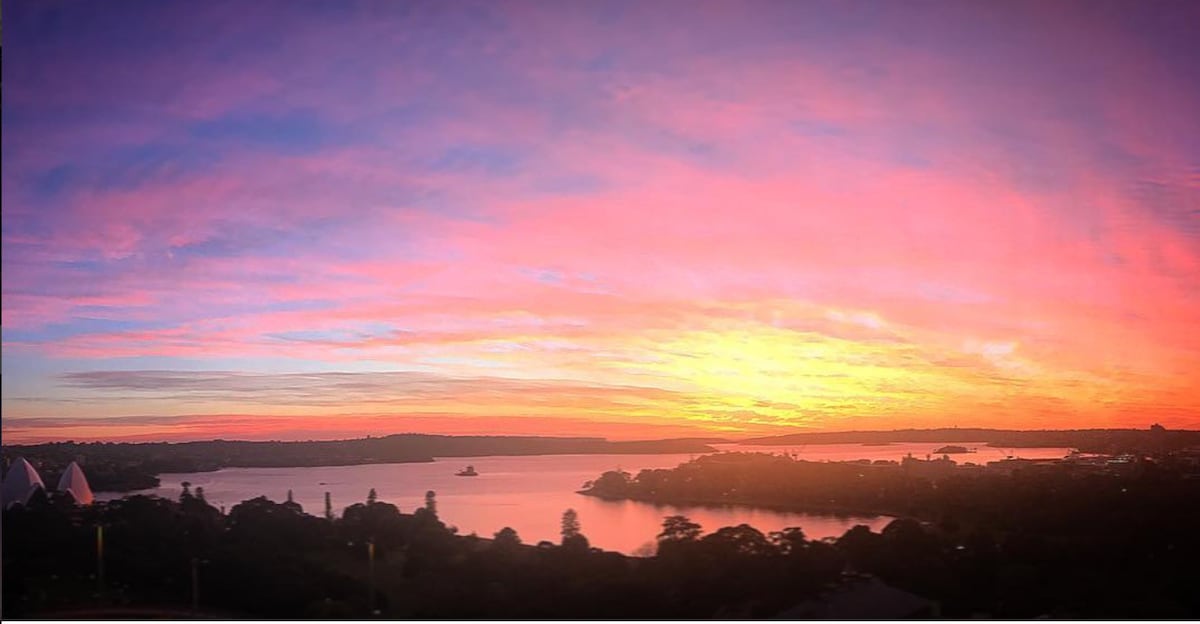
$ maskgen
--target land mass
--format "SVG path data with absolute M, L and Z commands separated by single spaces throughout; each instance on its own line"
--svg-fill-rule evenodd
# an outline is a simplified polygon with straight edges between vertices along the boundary
M 214 471 L 226 467 L 301 467 L 420 462 L 428 462 L 437 457 L 513 456 L 567 454 L 703 454 L 716 452 L 712 444 L 731 441 L 723 438 L 683 438 L 637 441 L 610 441 L 600 437 L 456 436 L 406 433 L 378 437 L 325 441 L 240 441 L 218 440 L 174 443 L 164 442 L 128 443 L 97 442 L 79 443 L 72 441 L 40 444 L 0 446 L 0 454 L 6 463 L 23 456 L 51 480 L 72 461 L 82 462 L 94 491 L 127 492 L 157 487 L 159 474 Z M 1200 445 L 1200 431 L 1170 430 L 1154 427 L 1145 430 L 1115 429 L 1023 431 L 970 428 L 882 431 L 814 432 L 755 438 L 741 441 L 745 445 L 794 445 L 846 443 L 883 444 L 896 442 L 973 443 L 1004 448 L 1067 447 L 1090 453 L 1164 452 Z
M 178 618 L 190 603 L 189 617 L 291 619 L 862 619 L 1195 619 L 1200 610 L 1195 563 L 1200 553 L 1200 477 L 1197 451 L 1121 463 L 1067 465 L 1017 461 L 1012 472 L 954 468 L 949 460 L 886 462 L 808 462 L 758 453 L 709 454 L 670 470 L 606 473 L 590 486 L 599 494 L 776 501 L 783 504 L 894 507 L 902 514 L 879 532 L 859 524 L 835 539 L 811 539 L 798 525 L 765 534 L 750 525 L 704 527 L 682 515 L 665 516 L 653 553 L 637 558 L 592 548 L 585 534 L 591 526 L 573 510 L 562 511 L 562 541 L 525 544 L 508 526 L 489 537 L 461 534 L 438 518 L 436 491 L 410 515 L 373 495 L 338 514 L 310 515 L 296 502 L 275 503 L 261 496 L 221 510 L 185 487 L 177 500 L 140 495 L 79 507 L 63 494 L 43 492 L 3 512 L 3 614 L 11 619 Z
M 739 441 L 745 445 L 857 444 L 879 444 L 901 442 L 970 443 L 982 443 L 992 447 L 1009 448 L 1063 447 L 1074 448 L 1086 453 L 1155 452 L 1174 450 L 1200 445 L 1200 431 L 1186 430 L 1167 430 L 1158 426 L 1145 429 L 1022 430 L 967 428 L 915 429 L 885 431 L 811 432 L 753 438 Z
M 88 443 L 65 442 L 0 447 L 6 464 L 19 456 L 31 461 L 45 476 L 52 478 L 74 460 L 85 465 L 90 483 L 95 491 L 127 492 L 155 487 L 159 484 L 158 474 L 212 471 L 229 467 L 300 467 L 422 462 L 431 462 L 436 457 L 516 456 L 566 454 L 631 454 L 710 453 L 716 450 L 709 444 L 727 441 L 719 438 L 686 438 L 639 441 L 612 441 L 595 437 L 463 436 L 398 434 L 381 437 L 327 441 L 226 441 L 127 443 L 96 442 Z

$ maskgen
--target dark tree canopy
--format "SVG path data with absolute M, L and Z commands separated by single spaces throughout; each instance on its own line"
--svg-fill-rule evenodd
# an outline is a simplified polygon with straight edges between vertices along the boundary
M 522 542 L 515 530 L 509 527 L 504 527 L 494 534 L 493 541 L 494 546 L 501 548 L 507 548 L 520 546 Z
M 564 511 L 561 521 L 561 536 L 564 543 L 568 540 L 581 535 L 581 527 L 577 513 L 574 509 L 569 509 Z
M 425 493 L 425 499 L 424 510 L 434 517 L 438 516 L 437 514 L 436 491 L 430 490 Z
M 665 541 L 694 541 L 698 539 L 702 532 L 702 527 L 685 516 L 679 515 L 673 515 L 664 518 L 662 531 L 657 537 L 660 542 Z

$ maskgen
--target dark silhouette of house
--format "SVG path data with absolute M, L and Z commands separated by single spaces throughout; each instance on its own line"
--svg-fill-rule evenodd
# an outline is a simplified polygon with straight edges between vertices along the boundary
M 774 619 L 889 620 L 937 618 L 941 613 L 937 603 L 891 586 L 874 577 L 865 577 L 842 586 L 818 599 L 807 601 L 778 613 Z
M 923 478 L 935 480 L 953 476 L 957 463 L 944 454 L 941 458 L 922 460 L 915 458 L 910 455 L 901 460 L 901 466 L 907 476 L 918 478 Z

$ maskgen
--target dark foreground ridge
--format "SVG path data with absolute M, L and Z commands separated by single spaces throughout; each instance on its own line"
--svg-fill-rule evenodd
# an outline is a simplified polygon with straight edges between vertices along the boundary
M 901 516 L 878 535 L 858 526 L 835 542 L 854 570 L 869 572 L 895 586 L 942 603 L 944 614 L 959 617 L 1079 617 L 1088 618 L 1195 617 L 1200 614 L 1200 595 L 1190 588 L 1200 587 L 1200 519 L 1200 448 L 1156 454 L 1111 456 L 1076 454 L 1062 460 L 1002 460 L 985 465 L 959 464 L 948 457 L 930 460 L 815 462 L 759 453 L 728 453 L 702 456 L 673 469 L 647 469 L 635 475 L 613 470 L 586 484 L 583 493 L 604 498 L 679 505 L 747 505 L 783 509 Z M 906 546 L 887 546 L 904 531 Z
M 978 481 L 890 473 L 894 480 L 875 482 L 882 495 L 917 501 L 919 514 L 894 520 L 879 534 L 859 525 L 835 540 L 809 540 L 800 526 L 765 534 L 747 525 L 710 530 L 678 515 L 665 517 L 654 557 L 637 558 L 591 548 L 576 513 L 563 511 L 561 542 L 525 545 L 511 528 L 500 529 L 493 537 L 462 536 L 438 519 L 436 493 L 427 493 L 425 506 L 407 514 L 368 493 L 367 501 L 321 517 L 305 514 L 298 504 L 257 498 L 236 505 L 226 515 L 186 488 L 178 501 L 139 496 L 79 508 L 66 496 L 40 494 L 3 514 L 3 616 L 11 618 L 72 617 L 176 617 L 183 612 L 219 618 L 617 619 L 860 618 L 1193 618 L 1200 614 L 1196 561 L 1200 558 L 1200 481 L 1174 466 L 1141 464 L 1140 470 L 1053 474 L 1019 471 Z M 707 456 L 678 468 L 680 487 L 719 489 L 750 487 L 754 493 L 794 493 L 792 482 L 807 475 L 786 469 L 790 459 L 757 454 Z M 806 476 L 863 479 L 865 465 L 835 464 L 855 473 Z
M 1 447 L 0 452 L 6 466 L 17 457 L 24 457 L 48 475 L 55 476 L 72 461 L 85 457 L 89 481 L 95 491 L 125 492 L 158 487 L 158 474 L 214 471 L 225 467 L 299 467 L 421 462 L 433 461 L 434 457 L 468 457 L 501 455 L 710 453 L 715 451 L 708 443 L 725 441 L 713 438 L 686 438 L 640 441 L 610 441 L 602 438 L 584 437 L 562 438 L 525 436 L 456 436 L 413 434 L 397 434 L 382 437 L 329 441 L 225 441 L 126 443 L 97 442 L 87 443 L 65 442 Z

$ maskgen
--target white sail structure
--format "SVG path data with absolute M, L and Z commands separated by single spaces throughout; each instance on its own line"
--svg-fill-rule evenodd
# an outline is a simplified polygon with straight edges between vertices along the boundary
M 57 488 L 58 492 L 70 492 L 75 502 L 80 505 L 90 505 L 94 500 L 94 496 L 82 469 L 76 462 L 72 461 L 67 467 L 59 481 Z
M 25 458 L 19 458 L 13 462 L 3 483 L 2 490 L 4 507 L 8 508 L 18 504 L 25 505 L 37 490 L 45 488 L 40 476 L 34 467 Z

